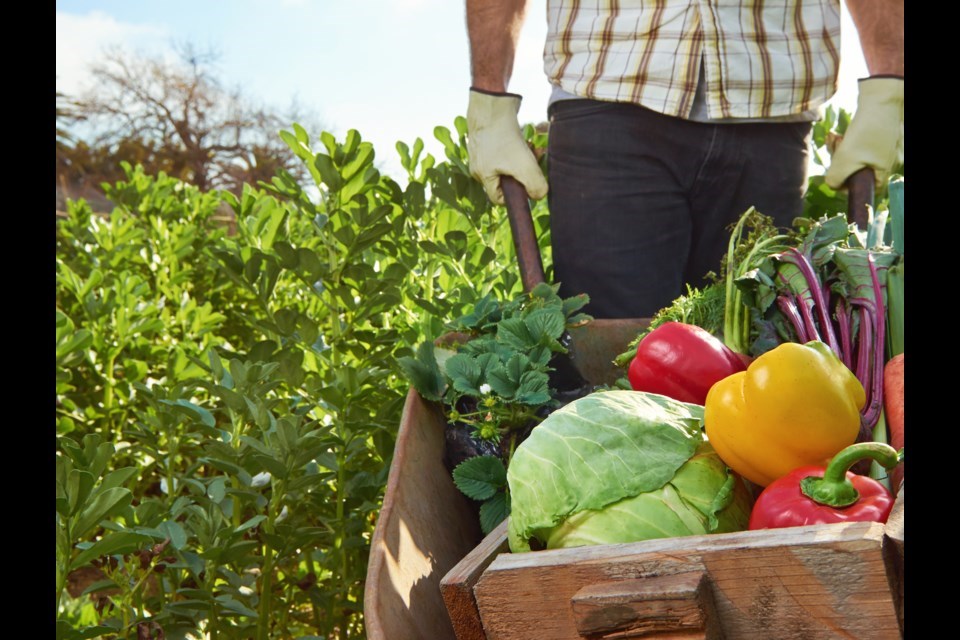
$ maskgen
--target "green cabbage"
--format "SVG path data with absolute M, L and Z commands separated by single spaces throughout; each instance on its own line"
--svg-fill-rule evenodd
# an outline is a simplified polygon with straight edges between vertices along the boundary
M 537 539 L 540 547 L 555 548 L 628 542 L 657 538 L 746 530 L 752 501 L 747 485 L 721 461 L 702 433 L 703 406 L 676 401 L 657 394 L 624 390 L 594 392 L 550 414 L 515 451 L 506 473 L 512 506 L 507 531 L 512 552 L 531 551 L 531 539 Z

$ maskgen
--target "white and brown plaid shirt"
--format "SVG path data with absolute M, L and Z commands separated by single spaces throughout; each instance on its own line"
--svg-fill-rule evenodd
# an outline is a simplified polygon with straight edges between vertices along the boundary
M 599 100 L 631 102 L 671 116 L 689 117 L 703 61 L 707 113 L 710 119 L 745 118 L 774 119 L 812 112 L 836 92 L 840 45 L 840 0 L 547 0 L 548 31 L 543 60 L 549 81 L 566 93 Z

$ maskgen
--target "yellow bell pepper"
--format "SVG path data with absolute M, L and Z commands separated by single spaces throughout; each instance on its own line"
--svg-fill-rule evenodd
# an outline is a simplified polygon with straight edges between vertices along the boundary
M 825 465 L 836 453 L 855 442 L 860 429 L 860 411 L 867 400 L 863 385 L 824 342 L 813 341 L 805 344 L 783 343 L 755 359 L 746 370 L 726 377 L 712 386 L 706 398 L 704 418 L 707 437 L 720 457 L 733 470 L 757 485 L 764 487 L 798 467 L 809 465 Z

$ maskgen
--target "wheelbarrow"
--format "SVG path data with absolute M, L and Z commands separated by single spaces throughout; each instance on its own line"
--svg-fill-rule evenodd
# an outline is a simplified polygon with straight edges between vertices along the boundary
M 829 637 L 831 619 L 859 615 L 876 637 L 898 637 L 902 625 L 903 491 L 889 525 L 859 523 L 851 527 L 831 525 L 804 527 L 787 541 L 777 532 L 747 532 L 518 554 L 508 553 L 504 523 L 484 538 L 472 502 L 457 489 L 443 461 L 447 422 L 440 407 L 423 400 L 412 387 L 405 403 L 383 503 L 371 543 L 364 602 L 365 626 L 370 640 L 439 640 L 501 638 L 629 637 L 670 631 L 684 638 L 723 637 L 724 630 L 762 633 L 772 625 L 784 624 L 813 629 L 807 637 Z M 597 320 L 570 330 L 572 360 L 585 379 L 594 384 L 609 383 L 622 375 L 612 362 L 649 323 L 649 319 Z M 524 288 L 543 281 L 543 270 L 525 192 L 519 184 L 506 180 L 503 186 Z M 686 618 L 663 626 L 663 603 L 688 612 Z M 850 205 L 850 219 L 864 226 L 866 207 Z M 803 590 L 816 600 L 817 616 L 804 611 Z M 857 198 L 874 195 L 871 188 L 859 187 Z M 850 579 L 850 567 L 867 571 Z

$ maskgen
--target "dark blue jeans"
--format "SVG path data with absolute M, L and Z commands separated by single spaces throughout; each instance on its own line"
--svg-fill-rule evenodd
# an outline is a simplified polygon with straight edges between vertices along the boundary
M 592 300 L 586 311 L 599 318 L 649 317 L 686 291 L 686 283 L 702 288 L 707 272 L 719 273 L 730 235 L 730 227 L 751 205 L 774 219 L 779 226 L 788 227 L 802 211 L 811 133 L 811 123 L 761 123 L 707 124 L 666 116 L 635 105 L 572 99 L 551 104 L 548 154 L 549 202 L 555 282 L 559 282 L 562 297 L 586 292 Z

